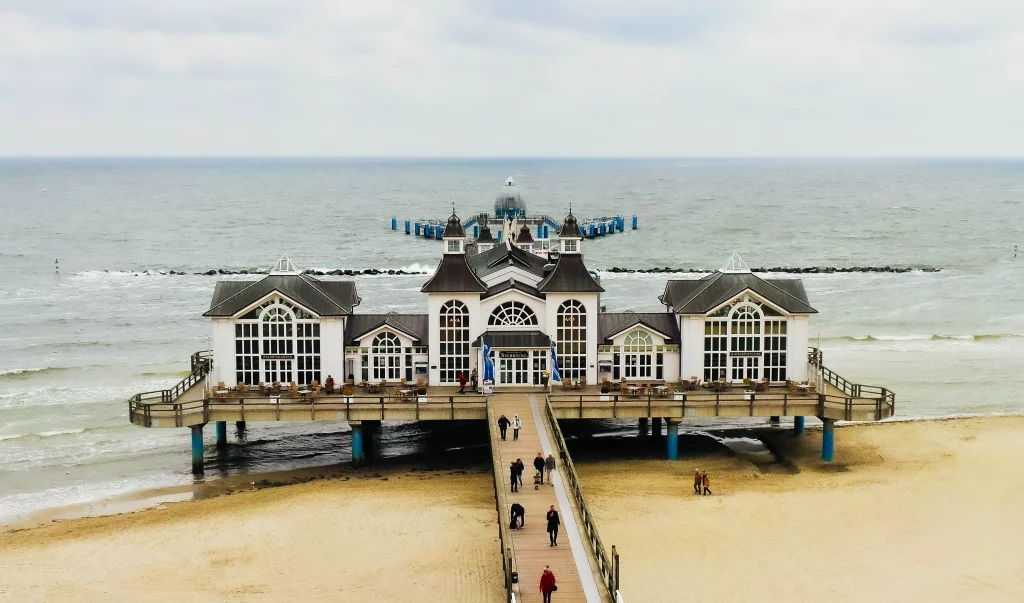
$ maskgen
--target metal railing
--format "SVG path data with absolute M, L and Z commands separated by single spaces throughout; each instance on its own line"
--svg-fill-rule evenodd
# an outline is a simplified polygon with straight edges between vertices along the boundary
M 861 398 L 875 401 L 881 415 L 882 409 L 888 409 L 890 416 L 895 414 L 895 393 L 883 387 L 853 383 L 823 365 L 823 355 L 821 349 L 809 346 L 807 355 L 809 364 L 819 371 L 824 380 L 838 389 L 851 398 Z
M 646 408 L 648 417 L 655 417 L 656 408 L 662 408 L 667 405 L 680 405 L 684 417 L 687 409 L 714 408 L 716 417 L 726 408 L 748 408 L 750 416 L 755 416 L 754 409 L 759 405 L 783 406 L 783 415 L 787 414 L 790 407 L 817 405 L 820 397 L 816 393 L 804 394 L 785 392 L 766 392 L 750 393 L 743 391 L 735 392 L 700 392 L 696 393 L 680 392 L 664 395 L 596 394 L 553 394 L 548 397 L 550 402 L 557 404 L 556 408 L 566 408 L 575 403 L 580 414 L 589 404 L 594 406 L 611 404 L 613 418 L 617 418 L 619 408 Z M 635 419 L 635 413 L 629 416 Z
M 550 398 L 546 399 L 545 414 L 559 453 L 563 470 L 568 479 L 570 489 L 579 509 L 585 531 L 596 557 L 599 571 L 609 592 L 614 599 L 619 597 L 619 578 L 620 558 L 614 544 L 610 550 L 606 549 L 599 535 L 593 515 L 586 503 L 575 467 L 569 454 L 567 446 L 557 420 L 553 415 Z

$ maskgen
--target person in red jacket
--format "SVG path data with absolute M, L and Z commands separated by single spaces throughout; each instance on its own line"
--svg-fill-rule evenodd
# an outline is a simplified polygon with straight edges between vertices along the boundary
M 546 567 L 541 576 L 539 588 L 543 596 L 543 603 L 551 603 L 552 594 L 556 589 L 556 582 L 555 577 L 549 566 Z
M 463 394 L 468 381 L 467 377 L 466 377 L 465 373 L 460 372 L 458 378 L 459 386 L 460 384 L 459 394 Z

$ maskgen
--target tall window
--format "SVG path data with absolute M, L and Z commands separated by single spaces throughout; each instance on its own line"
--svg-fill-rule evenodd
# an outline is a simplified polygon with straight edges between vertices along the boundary
M 747 379 L 756 380 L 760 378 L 759 372 L 761 351 L 761 314 L 758 308 L 750 304 L 740 304 L 733 310 L 730 325 L 731 380 L 736 381 Z
M 643 330 L 638 329 L 631 332 L 626 336 L 624 348 L 625 368 L 625 375 L 627 379 L 633 378 L 648 379 L 652 377 L 652 355 L 654 348 L 651 334 Z
M 470 339 L 469 334 L 469 315 L 468 308 L 461 302 L 454 299 L 445 303 L 440 310 L 439 346 L 440 360 L 440 383 L 456 384 L 460 373 L 464 373 L 469 376 Z
M 764 353 L 763 357 L 764 377 L 773 382 L 779 382 L 787 380 L 787 320 L 764 320 Z
M 279 296 L 274 296 L 237 319 L 235 323 L 236 378 L 237 382 L 252 385 L 277 381 L 287 383 L 293 381 L 306 386 L 313 381 L 321 381 L 320 366 L 320 325 L 317 317 Z
M 558 307 L 556 322 L 556 344 L 560 373 L 563 380 L 576 380 L 586 375 L 587 353 L 587 317 L 586 310 L 583 304 L 576 300 L 567 300 Z
M 499 305 L 491 314 L 488 324 L 491 326 L 536 326 L 538 323 L 536 315 L 530 307 L 518 301 L 510 301 Z
M 374 339 L 371 346 L 373 380 L 397 380 L 401 379 L 402 363 L 402 351 L 399 338 L 393 333 L 385 331 L 377 335 Z
M 708 319 L 705 322 L 704 347 L 704 381 L 716 381 L 725 378 L 728 352 L 728 340 L 727 333 L 728 321 Z

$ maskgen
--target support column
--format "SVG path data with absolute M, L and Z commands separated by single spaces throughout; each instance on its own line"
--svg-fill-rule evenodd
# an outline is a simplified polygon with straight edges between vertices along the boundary
M 770 424 L 774 426 L 776 426 L 780 424 L 780 416 L 771 416 L 770 419 Z
M 377 420 L 367 420 L 362 422 L 363 426 L 363 445 L 365 458 L 368 460 L 375 458 L 376 454 L 376 447 L 379 446 L 379 438 L 381 427 L 381 421 Z
M 831 419 L 822 419 L 823 424 L 822 441 L 822 460 L 826 462 L 832 462 L 834 455 L 834 430 L 835 420 Z
M 350 421 L 352 442 L 351 445 L 353 463 L 357 465 L 363 461 L 364 456 L 363 426 L 361 421 Z
M 651 433 L 654 438 L 660 438 L 662 434 L 662 420 L 659 416 L 659 418 L 652 418 L 652 428 Z
M 667 437 L 666 447 L 668 460 L 674 461 L 678 460 L 678 433 L 679 421 L 674 421 L 670 419 L 666 419 Z
M 246 421 L 236 421 L 235 423 L 236 431 L 236 435 L 237 439 L 241 440 L 245 440 L 246 425 Z
M 203 424 L 191 426 L 191 439 L 192 461 L 192 471 L 194 475 L 201 475 L 204 473 L 203 458 Z
M 224 449 L 227 445 L 227 440 L 226 421 L 218 421 L 215 423 L 216 435 L 216 445 L 218 449 Z
M 648 418 L 640 418 L 638 422 L 638 432 L 641 437 L 648 435 Z
M 804 433 L 805 417 L 801 416 L 795 416 L 794 419 L 794 435 L 800 435 Z

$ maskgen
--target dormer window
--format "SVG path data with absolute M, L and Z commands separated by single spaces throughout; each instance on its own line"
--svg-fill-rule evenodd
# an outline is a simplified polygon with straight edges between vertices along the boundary
M 578 252 L 578 241 L 574 239 L 564 239 L 563 242 L 563 252 Z
M 462 253 L 462 240 L 447 240 L 447 253 Z

